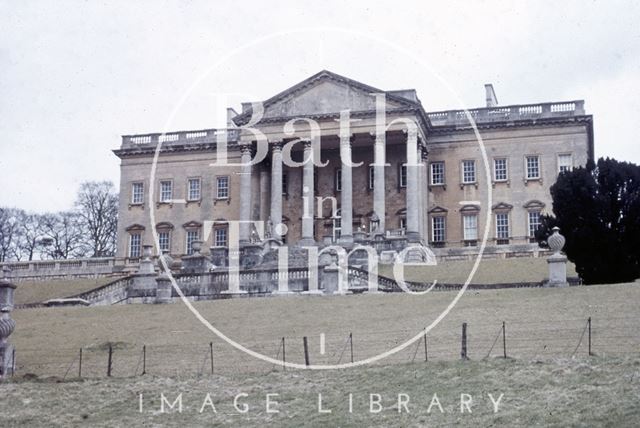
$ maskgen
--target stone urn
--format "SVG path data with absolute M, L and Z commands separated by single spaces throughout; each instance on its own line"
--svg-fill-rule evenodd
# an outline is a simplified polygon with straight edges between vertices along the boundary
M 560 228 L 556 226 L 552 228 L 553 232 L 552 235 L 548 237 L 547 242 L 549 247 L 553 252 L 555 254 L 559 254 L 565 244 L 566 240 L 564 236 L 559 233 Z
M 150 261 L 153 253 L 153 246 L 149 244 L 145 244 L 144 246 L 143 244 L 143 251 L 142 253 L 144 261 Z
M 193 255 L 198 255 L 201 253 L 203 241 L 198 240 L 191 242 L 191 248 L 193 252 Z

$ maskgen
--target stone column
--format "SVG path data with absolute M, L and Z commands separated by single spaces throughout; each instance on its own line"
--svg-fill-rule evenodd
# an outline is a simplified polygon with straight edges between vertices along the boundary
M 375 138 L 374 145 L 374 178 L 373 201 L 373 211 L 378 216 L 379 222 L 377 227 L 379 233 L 384 234 L 385 232 L 386 209 L 385 192 L 385 179 L 386 149 L 384 139 L 380 138 Z
M 271 145 L 272 156 L 271 165 L 272 170 L 271 175 L 271 193 L 270 216 L 272 225 L 271 236 L 276 239 L 281 240 L 281 235 L 275 231 L 282 231 L 278 226 L 282 221 L 282 189 L 283 185 L 282 180 L 283 171 L 282 146 L 281 142 L 273 142 Z
M 240 213 L 240 232 L 239 241 L 241 247 L 250 243 L 250 237 L 251 225 L 248 223 L 251 219 L 251 163 L 251 146 L 248 144 L 241 146 L 240 188 Z
M 352 215 L 353 211 L 352 202 L 352 182 L 351 149 L 352 139 L 347 135 L 340 137 L 341 178 L 341 236 L 338 242 L 343 245 L 350 246 L 353 242 L 353 237 L 352 228 L 353 222 Z
M 269 178 L 269 172 L 266 167 L 263 166 L 260 170 L 260 212 L 259 219 L 265 223 L 270 214 L 269 209 L 269 189 L 270 185 Z M 268 231 L 269 233 L 272 231 Z
M 427 150 L 420 148 L 419 152 L 420 172 L 419 176 L 420 180 L 420 218 L 421 236 L 425 243 L 428 243 L 429 229 L 427 221 L 428 217 L 426 213 L 428 205 L 428 186 L 427 181 L 428 177 Z
M 305 163 L 303 167 L 303 205 L 302 228 L 302 238 L 299 244 L 307 246 L 315 244 L 314 229 L 314 174 L 313 151 L 311 142 L 309 141 L 304 143 L 304 157 Z
M 419 204 L 418 155 L 417 146 L 418 148 L 417 130 L 409 130 L 407 134 L 406 152 L 407 168 L 406 207 L 407 230 L 406 234 L 409 242 L 416 242 L 420 241 L 419 222 Z

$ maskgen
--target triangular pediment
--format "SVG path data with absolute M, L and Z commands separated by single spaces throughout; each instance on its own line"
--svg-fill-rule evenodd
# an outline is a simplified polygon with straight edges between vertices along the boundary
M 328 71 L 323 71 L 270 98 L 262 103 L 264 109 L 263 119 L 271 119 L 339 114 L 342 110 L 349 110 L 353 112 L 375 111 L 376 103 L 375 93 L 385 93 L 386 111 L 392 111 L 396 109 L 417 108 L 421 107 L 418 102 L 399 95 L 395 92 L 387 92 L 344 77 Z M 251 108 L 232 119 L 237 124 L 244 124 L 251 115 Z

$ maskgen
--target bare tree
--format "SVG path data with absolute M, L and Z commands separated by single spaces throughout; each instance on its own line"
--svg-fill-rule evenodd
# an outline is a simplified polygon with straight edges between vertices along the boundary
M 77 210 L 80 226 L 84 235 L 84 243 L 86 247 L 86 252 L 93 257 L 100 257 L 111 256 L 115 253 L 118 209 L 118 195 L 112 182 L 108 181 L 101 182 L 84 182 L 80 186 L 75 205 Z
M 41 241 L 43 237 L 42 219 L 42 215 L 34 213 L 28 213 L 21 211 L 19 219 L 19 226 L 20 234 L 18 244 L 19 255 L 18 259 L 24 259 L 32 261 L 37 251 L 42 248 Z
M 83 244 L 83 233 L 79 225 L 80 223 L 78 214 L 74 212 L 62 212 L 54 214 L 44 214 L 41 218 L 41 222 L 43 237 L 41 240 L 44 254 L 49 257 L 55 259 L 64 259 L 87 256 Z
M 20 227 L 20 219 L 22 211 L 14 208 L 0 208 L 0 262 L 18 259 L 20 254 L 18 248 L 19 241 L 21 232 Z

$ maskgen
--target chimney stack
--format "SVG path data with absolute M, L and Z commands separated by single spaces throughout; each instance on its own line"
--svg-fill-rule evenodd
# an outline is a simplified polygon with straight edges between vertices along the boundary
M 233 118 L 239 114 L 234 110 L 235 109 L 229 107 L 226 111 L 227 113 L 227 126 L 228 128 L 232 128 L 236 127 L 235 123 L 233 122 Z
M 495 107 L 498 105 L 498 101 L 492 84 L 485 84 L 486 100 L 486 107 Z

